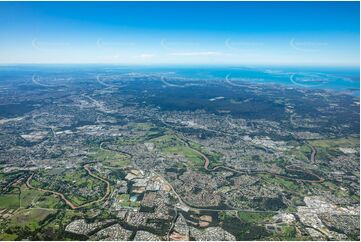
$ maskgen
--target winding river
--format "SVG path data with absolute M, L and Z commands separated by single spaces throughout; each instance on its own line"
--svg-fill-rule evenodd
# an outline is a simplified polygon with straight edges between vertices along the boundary
M 54 191 L 35 187 L 31 185 L 31 179 L 33 178 L 34 174 L 34 173 L 30 175 L 26 182 L 26 186 L 31 189 L 39 190 L 39 191 L 52 193 L 54 195 L 59 197 L 72 209 L 76 209 L 85 207 L 104 200 L 108 197 L 111 192 L 111 187 L 109 181 L 105 180 L 105 179 L 98 176 L 91 172 L 87 164 L 82 167 L 87 171 L 88 175 L 92 176 L 94 178 L 102 181 L 102 182 L 106 183 L 107 187 L 106 188 L 106 192 L 104 196 L 94 201 L 88 202 L 79 206 L 75 205 L 69 200 L 66 198 L 64 194 Z

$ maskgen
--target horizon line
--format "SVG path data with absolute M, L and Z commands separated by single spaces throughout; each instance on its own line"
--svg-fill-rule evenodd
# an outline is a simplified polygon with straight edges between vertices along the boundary
M 209 64 L 211 63 L 189 63 L 185 64 L 175 63 L 146 63 L 148 64 L 142 63 L 105 63 L 93 62 L 95 63 L 87 62 L 60 62 L 58 63 L 0 63 L 0 66 L 4 66 L 27 65 L 83 65 L 106 65 L 129 66 L 138 66 L 142 67 L 151 66 L 205 66 L 230 66 L 228 67 L 237 66 L 264 66 L 287 67 L 328 67 L 351 68 L 356 68 L 361 69 L 360 63 L 353 65 L 345 65 L 341 64 L 337 65 L 333 64 L 318 64 L 314 65 L 310 64 L 283 64 L 279 63 L 275 64 L 260 63 L 254 64 L 256 63 L 241 63 L 237 64 L 215 63 Z

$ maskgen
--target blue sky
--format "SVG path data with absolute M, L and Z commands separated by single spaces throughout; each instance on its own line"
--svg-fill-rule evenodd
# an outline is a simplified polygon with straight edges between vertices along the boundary
M 359 2 L 227 2 L 108 2 L 104 3 L 88 2 L 0 2 L 0 27 L 2 34 L 0 41 L 0 64 L 15 63 L 104 63 L 149 65 L 164 64 L 190 64 L 262 65 L 359 66 Z

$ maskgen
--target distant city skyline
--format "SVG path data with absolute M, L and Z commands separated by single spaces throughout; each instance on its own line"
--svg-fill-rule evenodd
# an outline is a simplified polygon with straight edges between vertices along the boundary
M 86 64 L 167 65 L 282 65 L 319 66 L 359 66 L 360 21 L 359 12 L 359 2 L 228 2 L 224 3 L 214 2 L 0 2 L 0 25 L 3 34 L 0 40 L 0 64 L 15 64 L 19 63 L 40 64 L 59 64 L 63 63 Z

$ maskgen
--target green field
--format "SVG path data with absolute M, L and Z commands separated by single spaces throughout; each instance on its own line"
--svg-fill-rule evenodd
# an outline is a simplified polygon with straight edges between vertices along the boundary
M 32 231 L 36 230 L 40 225 L 40 224 L 47 216 L 56 212 L 56 210 L 42 209 L 35 208 L 33 209 L 24 209 L 20 210 L 11 217 L 11 223 L 17 226 L 30 228 L 29 229 Z
M 245 222 L 248 223 L 259 223 L 264 222 L 271 218 L 271 217 L 275 215 L 276 214 L 269 212 L 271 213 L 264 213 L 246 212 L 237 212 L 237 215 L 240 220 Z
M 260 174 L 259 177 L 261 177 L 264 181 L 272 184 L 277 185 L 289 191 L 296 192 L 301 192 L 301 187 L 294 181 L 286 179 L 280 177 L 274 176 L 267 174 Z
M 263 240 L 263 238 L 269 235 L 269 234 L 261 224 L 269 218 L 273 214 L 258 214 L 250 212 L 240 212 L 236 214 L 233 212 L 219 212 L 219 220 L 222 221 L 222 226 L 226 231 L 230 232 L 236 236 L 236 240 L 242 240 L 246 241 L 253 240 Z
M 310 145 L 314 146 L 317 150 L 316 159 L 323 160 L 327 160 L 333 157 L 338 156 L 343 154 L 339 148 L 353 148 L 359 151 L 359 138 L 351 137 L 346 137 L 348 138 L 330 139 L 316 140 L 312 140 L 308 141 Z M 298 160 L 308 162 L 310 161 L 311 152 L 311 148 L 306 144 L 294 144 L 295 146 L 294 148 L 285 152 L 285 154 L 293 157 Z
M 95 154 L 90 157 L 91 159 L 95 161 L 100 162 L 105 166 L 113 167 L 118 168 L 126 166 L 130 164 L 131 163 L 130 156 L 126 154 L 119 152 L 111 151 L 103 149 L 100 149 L 96 150 Z
M 215 152 L 211 151 L 207 149 L 203 146 L 197 143 L 190 141 L 189 144 L 192 148 L 199 151 L 205 155 L 209 160 L 210 161 L 209 168 L 212 169 L 212 168 L 223 164 L 220 160 L 222 156 L 222 154 Z
M 295 158 L 297 160 L 303 161 L 305 162 L 309 162 L 310 157 L 311 153 L 311 148 L 307 145 L 305 144 L 294 147 L 293 149 L 289 150 L 286 152 L 285 153 L 286 156 L 291 156 Z
M 38 173 L 34 177 L 31 181 L 31 186 L 37 187 L 48 190 L 63 193 L 67 199 L 71 201 L 74 205 L 78 206 L 91 201 L 98 199 L 104 195 L 105 186 L 104 182 L 92 177 L 82 168 L 76 169 L 67 169 L 60 173 L 56 174 L 51 174 L 51 171 L 43 170 Z M 43 202 L 47 203 L 46 201 Z
M 18 194 L 14 194 L 10 193 L 8 194 L 1 194 L 0 197 L 0 209 L 6 208 L 7 209 L 14 209 L 19 208 L 20 205 L 19 200 L 19 196 Z
M 30 189 L 23 185 L 21 187 L 21 196 L 20 194 L 21 207 L 26 208 L 32 206 L 30 207 L 43 208 L 54 208 L 59 204 L 60 200 L 59 198 L 51 194 L 44 193 L 44 192 L 33 189 Z
M 0 241 L 9 241 L 16 240 L 17 236 L 18 237 L 15 233 L 13 234 L 4 233 L 0 233 Z
M 334 139 L 314 140 L 308 142 L 315 147 L 316 147 L 317 151 L 316 161 L 318 159 L 323 160 L 327 160 L 333 157 L 340 155 L 344 154 L 343 153 L 339 148 L 352 148 L 358 151 L 359 154 L 359 149 L 360 143 L 359 138 L 353 137 L 349 137 L 345 138 Z
M 179 155 L 184 157 L 188 160 L 187 165 L 192 168 L 197 168 L 202 167 L 204 163 L 204 159 L 196 152 L 192 149 L 188 147 L 187 146 L 186 144 L 175 135 L 173 134 L 167 134 L 160 137 L 151 140 L 155 145 L 155 147 L 163 153 L 169 155 Z
M 138 143 L 142 140 L 140 137 L 139 137 L 122 136 L 117 139 L 117 145 L 122 146 L 130 145 L 134 145 Z
M 338 147 L 347 147 L 358 148 L 360 143 L 360 142 L 359 138 L 355 137 L 348 137 L 344 138 L 334 139 L 318 140 L 315 140 L 309 141 L 311 144 L 319 148 L 331 149 L 335 149 Z

